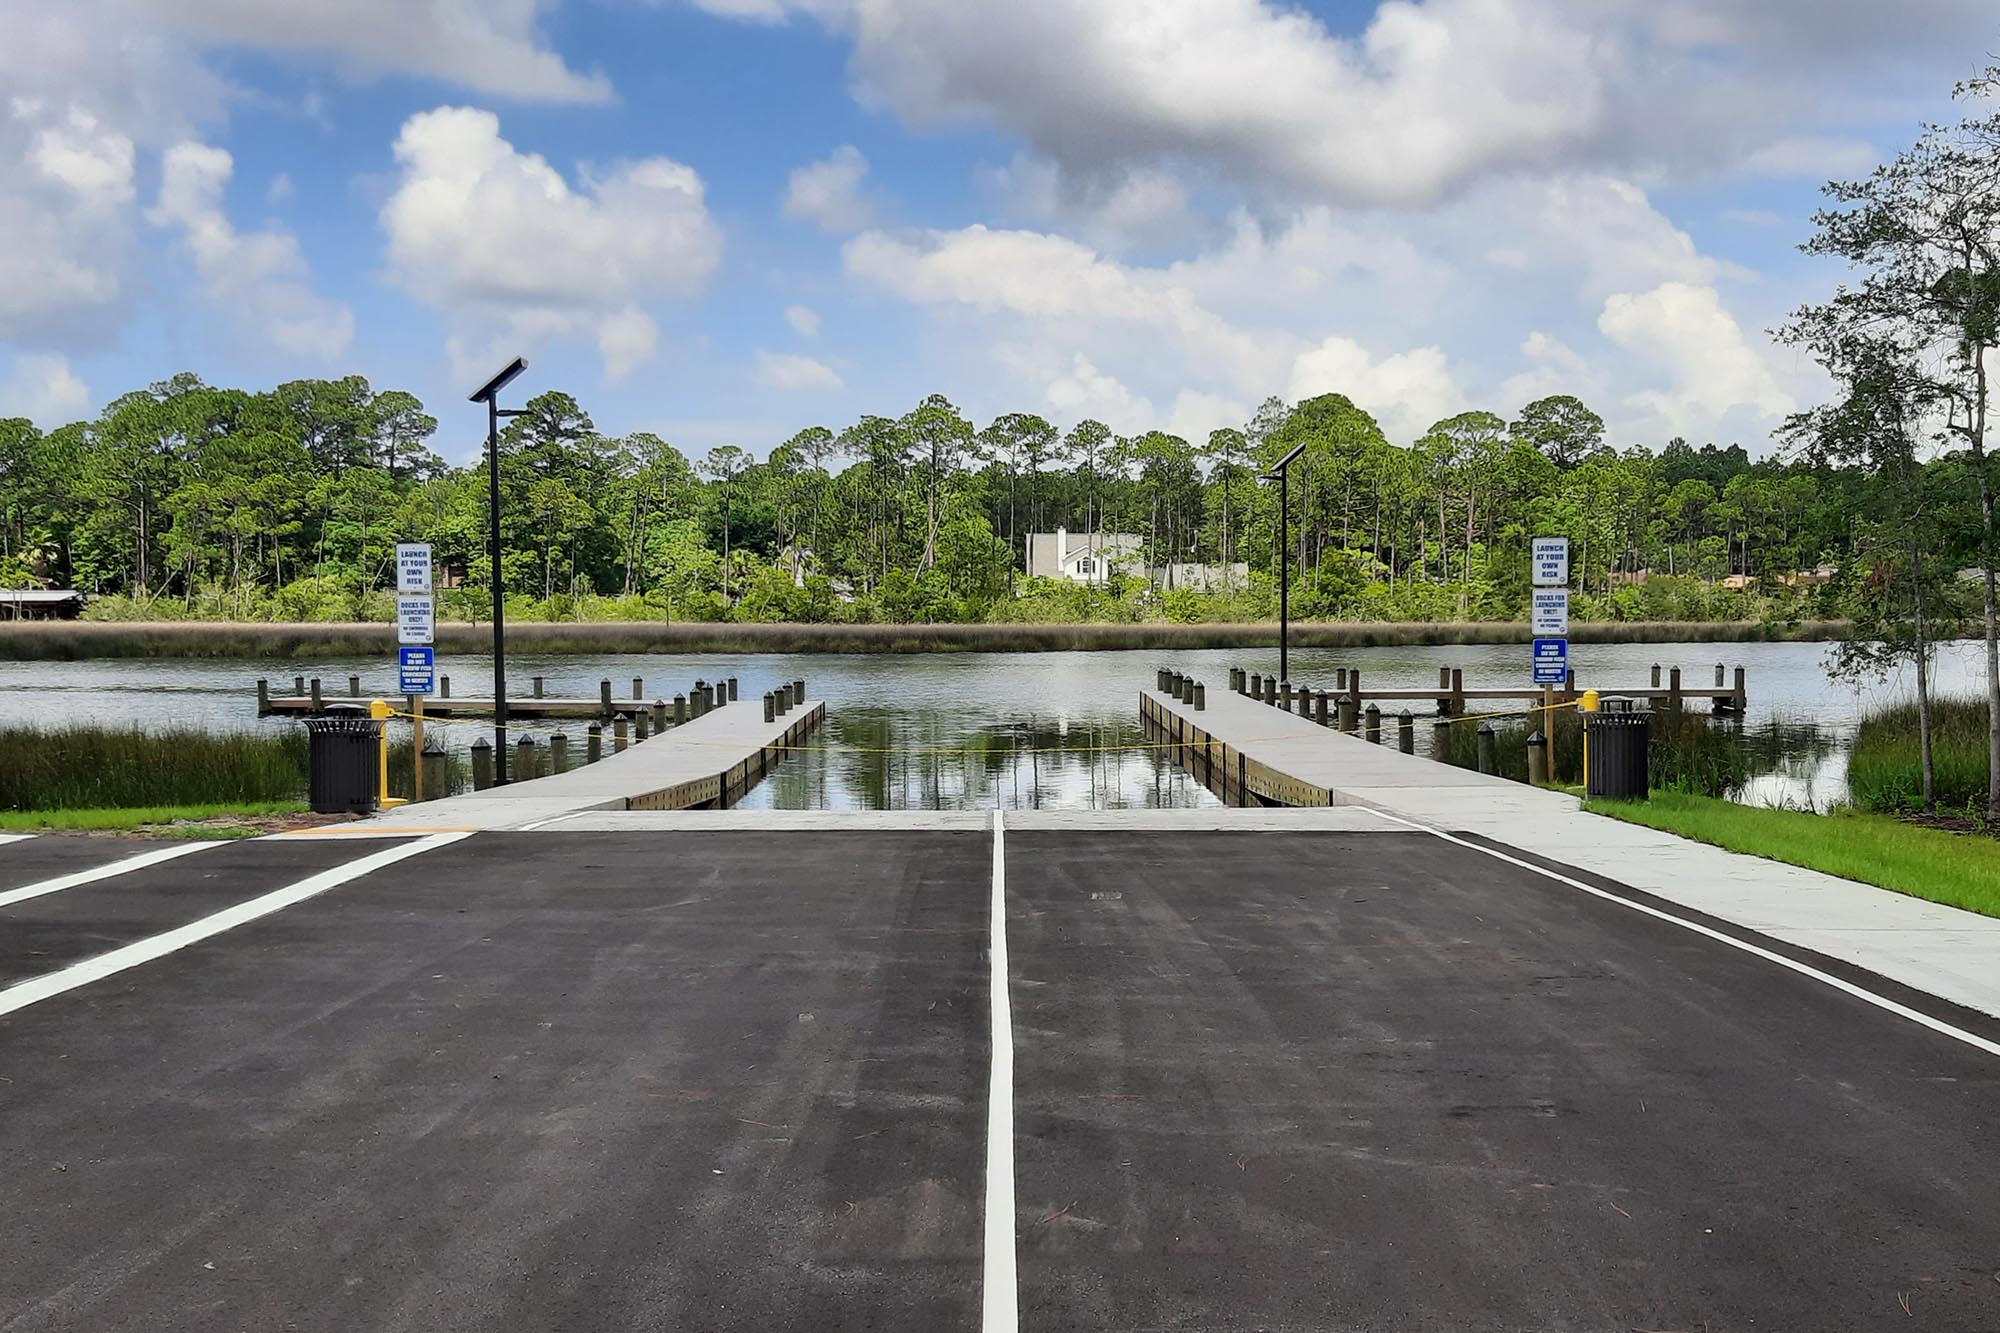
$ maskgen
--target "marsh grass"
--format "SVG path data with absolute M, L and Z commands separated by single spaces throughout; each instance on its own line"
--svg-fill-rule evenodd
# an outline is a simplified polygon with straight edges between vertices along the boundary
M 53 728 L 9 727 L 0 731 L 0 811 L 106 810 L 198 805 L 227 805 L 241 810 L 247 804 L 297 802 L 305 791 L 307 742 L 303 729 L 268 732 L 215 732 L 183 727 L 153 731 L 77 724 Z
M 1880 812 L 1915 811 L 1923 805 L 1917 707 L 1912 701 L 1872 713 L 1859 725 L 1851 756 L 1848 777 L 1852 803 L 1863 809 Z M 1933 760 L 1938 806 L 1948 810 L 1984 809 L 1988 785 L 1987 708 L 1979 699 L 1941 699 L 1933 701 Z
M 1279 641 L 1277 624 L 1179 624 L 1163 622 L 1074 624 L 761 624 L 693 622 L 527 622 L 509 625 L 509 644 L 518 651 L 550 654 L 1028 652 L 1272 647 Z M 144 657 L 282 660 L 389 654 L 395 650 L 395 629 L 389 624 L 321 624 L 79 621 L 0 624 L 0 660 L 61 660 Z M 1315 622 L 1293 624 L 1291 642 L 1298 647 L 1434 646 L 1524 643 L 1530 636 L 1525 625 L 1497 622 L 1384 623 Z M 1731 642 L 1835 638 L 1845 630 L 1838 622 L 1606 622 L 1577 624 L 1572 635 L 1578 643 Z M 440 652 L 482 652 L 491 648 L 489 625 L 439 624 Z

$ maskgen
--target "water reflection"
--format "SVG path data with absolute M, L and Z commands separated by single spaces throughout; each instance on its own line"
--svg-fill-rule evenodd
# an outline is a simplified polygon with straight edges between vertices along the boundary
M 792 755 L 740 803 L 741 808 L 869 810 L 1194 808 L 1219 802 L 1174 763 L 1171 752 L 1147 742 L 1138 723 L 1062 718 L 984 723 L 967 728 L 942 711 L 857 707 L 830 710 L 827 726 L 809 747 Z

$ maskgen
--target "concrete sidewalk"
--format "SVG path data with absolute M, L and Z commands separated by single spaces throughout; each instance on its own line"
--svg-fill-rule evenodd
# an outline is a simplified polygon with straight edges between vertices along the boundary
M 1473 772 L 1346 735 L 1228 691 L 1211 691 L 1203 712 L 1150 689 L 1145 698 L 1271 768 L 1331 792 L 1333 804 L 1362 806 L 1437 830 L 1474 834 L 1608 879 L 1986 1014 L 2000 1016 L 2000 920 L 1820 873 L 1726 850 L 1584 812 L 1575 797 Z

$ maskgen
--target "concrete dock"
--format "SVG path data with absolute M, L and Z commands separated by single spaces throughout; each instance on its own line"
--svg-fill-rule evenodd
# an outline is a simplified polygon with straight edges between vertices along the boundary
M 771 721 L 765 722 L 760 701 L 742 699 L 569 772 L 397 808 L 346 828 L 357 834 L 374 828 L 471 830 L 521 828 L 587 810 L 681 810 L 731 805 L 783 760 L 790 747 L 801 745 L 820 730 L 827 712 L 823 701 L 805 700 Z

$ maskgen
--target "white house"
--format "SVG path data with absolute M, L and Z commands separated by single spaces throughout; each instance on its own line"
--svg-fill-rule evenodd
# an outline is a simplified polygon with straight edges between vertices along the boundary
M 1229 564 L 1180 563 L 1151 568 L 1148 572 L 1150 580 L 1163 590 L 1188 589 L 1202 593 L 1247 588 L 1249 581 L 1249 565 L 1243 561 Z
M 1033 533 L 1028 536 L 1026 556 L 1027 573 L 1032 577 L 1063 578 L 1086 584 L 1104 584 L 1116 570 L 1141 564 L 1144 539 L 1136 534 L 1112 533 L 1070 533 L 1060 527 L 1055 533 Z

